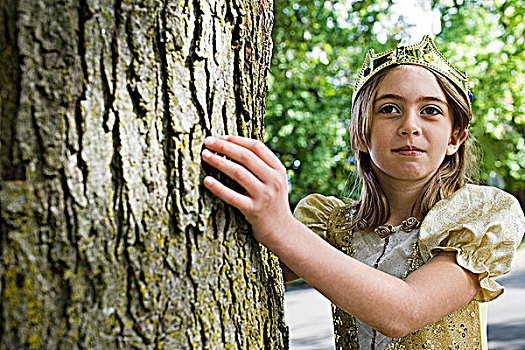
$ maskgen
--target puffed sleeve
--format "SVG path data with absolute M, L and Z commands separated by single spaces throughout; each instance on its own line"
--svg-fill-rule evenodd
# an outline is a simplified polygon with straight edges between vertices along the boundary
M 500 295 L 503 291 L 503 287 L 495 281 L 496 278 L 509 272 L 518 246 L 525 231 L 525 219 L 518 201 L 512 196 L 505 192 L 493 187 L 471 185 L 467 185 L 454 194 L 451 198 L 440 201 L 429 211 L 420 228 L 420 248 L 423 259 L 427 261 L 441 251 L 455 251 L 457 263 L 464 268 L 479 275 L 481 289 L 474 298 L 479 301 L 489 301 Z
M 325 239 L 326 239 L 326 234 L 329 216 L 332 210 L 336 207 L 345 205 L 342 201 L 332 196 L 328 197 L 318 194 L 312 194 L 302 199 L 295 208 L 294 217 L 304 224 L 315 233 Z

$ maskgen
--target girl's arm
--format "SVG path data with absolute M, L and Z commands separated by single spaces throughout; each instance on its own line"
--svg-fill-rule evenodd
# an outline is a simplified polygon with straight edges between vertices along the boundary
M 468 303 L 476 294 L 480 288 L 477 276 L 456 264 L 454 253 L 442 253 L 407 277 L 405 281 L 375 269 L 348 256 L 331 246 L 293 217 L 289 209 L 286 173 L 284 167 L 277 158 L 262 142 L 235 136 L 227 136 L 220 139 L 210 138 L 205 141 L 206 148 L 232 158 L 234 162 L 204 149 L 202 159 L 238 182 L 246 190 L 245 194 L 237 193 L 209 176 L 204 179 L 205 186 L 224 201 L 238 208 L 252 225 L 254 237 L 276 254 L 283 263 L 344 310 L 386 335 L 392 337 L 400 337 L 434 322 Z

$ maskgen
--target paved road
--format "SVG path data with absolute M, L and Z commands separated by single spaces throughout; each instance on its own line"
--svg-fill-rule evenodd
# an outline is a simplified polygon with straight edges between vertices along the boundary
M 517 264 L 509 275 L 503 277 L 498 281 L 505 286 L 505 292 L 497 299 L 489 304 L 488 319 L 488 344 L 490 350 L 525 350 L 525 248 L 519 250 Z M 299 288 L 288 290 L 285 295 L 285 306 L 287 322 L 290 328 L 290 350 L 334 350 L 333 330 L 331 315 L 330 302 L 313 288 Z
M 505 291 L 502 296 L 489 304 L 488 319 L 488 338 L 490 350 L 525 350 L 525 247 L 518 252 L 518 258 L 517 265 L 510 274 L 501 278 L 499 282 L 505 286 Z

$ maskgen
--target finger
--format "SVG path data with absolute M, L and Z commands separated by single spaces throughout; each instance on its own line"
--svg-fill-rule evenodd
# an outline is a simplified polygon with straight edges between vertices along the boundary
M 207 163 L 225 174 L 237 182 L 250 194 L 255 195 L 260 192 L 263 186 L 260 180 L 244 167 L 219 155 L 213 153 L 206 149 L 204 149 L 202 153 L 202 159 Z
M 254 153 L 267 164 L 271 167 L 275 169 L 282 169 L 283 165 L 274 153 L 261 141 L 243 137 L 234 135 L 225 135 L 220 138 L 231 142 L 249 149 Z
M 243 146 L 226 140 L 214 138 L 207 138 L 205 142 L 206 147 L 221 154 L 225 155 L 246 167 L 263 182 L 266 183 L 274 176 L 274 170 L 256 154 L 251 150 Z
M 233 206 L 242 211 L 246 211 L 250 209 L 252 205 L 252 199 L 235 191 L 222 184 L 222 183 L 210 176 L 206 176 L 203 182 L 206 188 L 212 192 L 215 195 L 227 203 Z

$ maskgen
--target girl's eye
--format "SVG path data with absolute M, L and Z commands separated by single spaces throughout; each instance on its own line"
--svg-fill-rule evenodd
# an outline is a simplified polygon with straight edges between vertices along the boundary
M 381 113 L 388 114 L 399 113 L 399 111 L 396 106 L 390 105 L 385 105 L 387 106 L 383 106 L 379 111 Z
M 422 110 L 422 114 L 431 115 L 437 115 L 442 113 L 440 109 L 436 107 L 432 106 L 427 106 Z

